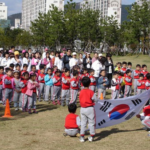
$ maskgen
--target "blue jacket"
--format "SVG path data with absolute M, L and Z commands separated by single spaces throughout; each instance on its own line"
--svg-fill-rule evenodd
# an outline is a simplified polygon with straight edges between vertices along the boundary
M 99 77 L 97 87 L 99 89 L 104 89 L 105 90 L 109 83 L 109 81 L 107 77 L 101 77 L 103 76 Z M 105 82 L 106 86 L 103 85 Z
M 53 86 L 53 77 L 52 75 L 50 79 L 48 73 L 46 76 L 45 74 L 44 81 L 45 81 L 45 85 Z

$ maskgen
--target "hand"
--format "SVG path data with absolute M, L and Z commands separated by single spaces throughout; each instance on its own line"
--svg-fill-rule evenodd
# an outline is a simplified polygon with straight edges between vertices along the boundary
M 105 82 L 103 85 L 106 86 Z
M 138 114 L 138 115 L 135 116 L 138 118 L 142 117 Z

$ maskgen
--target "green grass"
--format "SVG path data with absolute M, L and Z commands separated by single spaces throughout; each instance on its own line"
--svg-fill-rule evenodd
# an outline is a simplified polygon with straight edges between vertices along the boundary
M 135 118 L 121 124 L 106 128 L 102 129 L 96 130 L 95 142 L 91 143 L 87 141 L 84 143 L 80 143 L 78 138 L 71 138 L 63 136 L 64 128 L 64 121 L 67 114 L 68 114 L 67 107 L 54 106 L 50 104 L 43 102 L 39 102 L 37 106 L 39 113 L 37 114 L 28 115 L 28 113 L 16 112 L 11 107 L 11 112 L 14 117 L 12 119 L 8 119 L 0 118 L 0 146 L 1 150 L 71 150 L 130 150 L 150 150 L 150 138 L 146 135 L 148 134 L 145 130 L 141 130 L 142 126 L 139 119 Z M 142 64 L 146 63 L 148 65 L 148 69 L 150 72 L 150 57 L 146 56 L 139 56 L 137 59 L 136 56 L 130 56 L 126 57 L 113 57 L 114 63 L 121 61 L 131 61 L 134 69 L 137 63 Z M 0 116 L 3 116 L 4 112 L 4 107 L 0 106 Z M 80 108 L 78 103 L 77 114 L 80 114 Z M 110 90 L 107 95 L 107 98 L 110 98 Z

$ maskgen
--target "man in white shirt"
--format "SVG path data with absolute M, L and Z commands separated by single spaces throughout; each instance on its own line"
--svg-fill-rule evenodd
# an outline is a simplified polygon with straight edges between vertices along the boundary
M 42 59 L 46 58 L 46 54 L 48 50 L 48 48 L 45 48 L 43 54 L 42 55 Z
M 1 62 L 3 58 L 3 53 L 2 55 L 3 48 L 0 48 L 0 64 L 1 66 Z
M 69 64 L 71 70 L 75 65 L 78 65 L 78 59 L 75 57 L 77 56 L 76 52 L 74 52 L 72 53 L 73 57 L 73 58 L 70 59 Z
M 9 53 L 7 51 L 4 55 L 4 57 L 1 61 L 1 66 L 3 66 L 5 68 L 9 67 L 9 63 L 10 65 L 9 61 L 10 61 L 9 57 Z

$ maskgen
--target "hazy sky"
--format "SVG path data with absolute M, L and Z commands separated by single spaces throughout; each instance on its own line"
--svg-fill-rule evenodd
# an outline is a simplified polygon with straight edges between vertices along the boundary
M 21 12 L 22 2 L 22 0 L 0 0 L 0 2 L 5 2 L 8 7 L 8 15 L 14 14 L 20 12 Z M 125 4 L 131 4 L 136 1 L 134 0 L 122 0 L 122 3 Z M 74 2 L 80 2 L 83 0 L 74 0 Z M 67 0 L 64 1 L 67 2 Z

